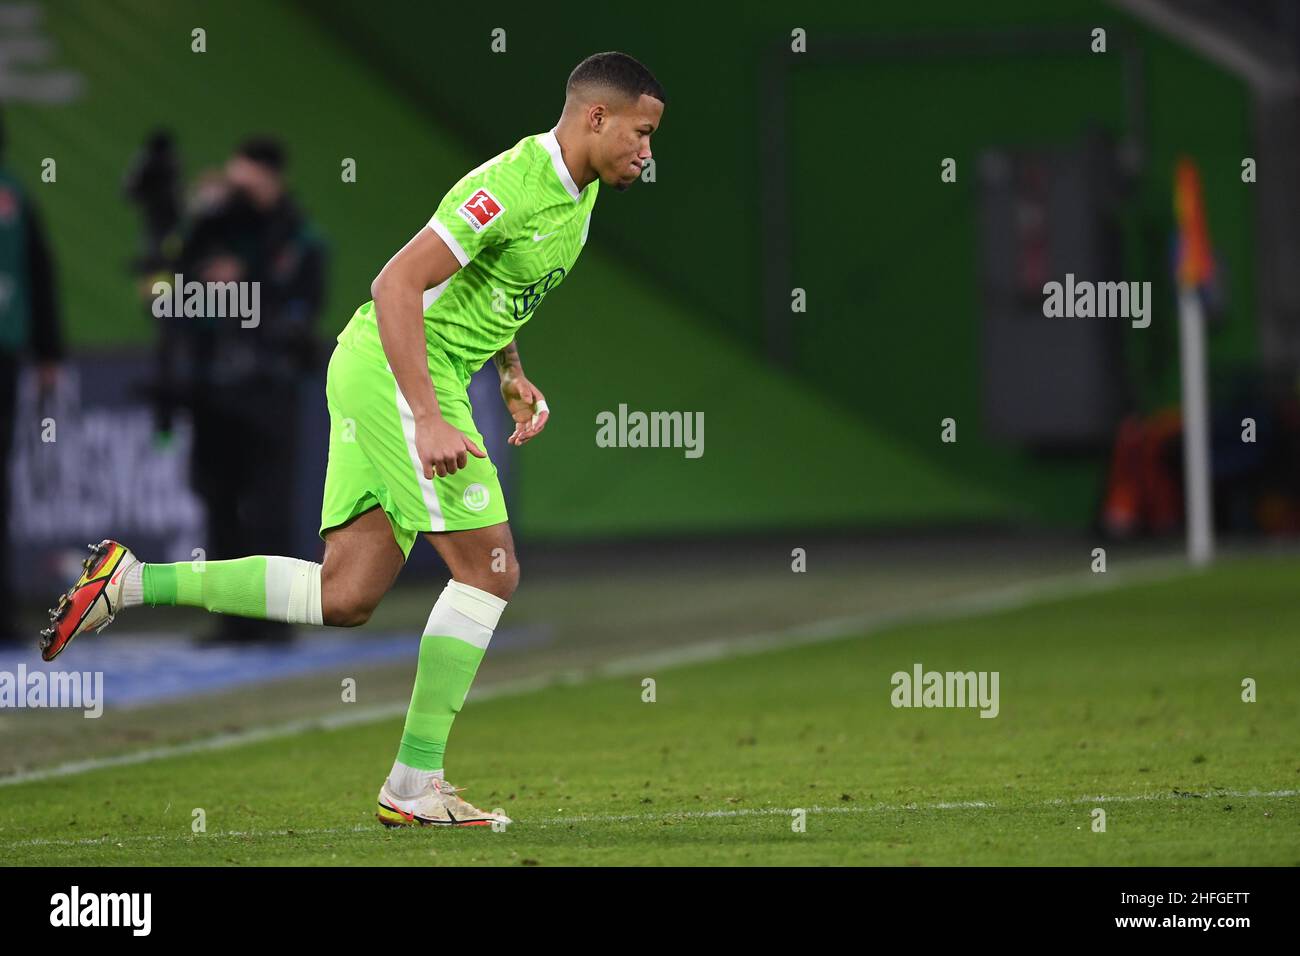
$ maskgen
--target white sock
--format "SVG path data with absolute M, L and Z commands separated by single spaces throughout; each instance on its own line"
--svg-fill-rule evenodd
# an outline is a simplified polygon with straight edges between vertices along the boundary
M 122 584 L 121 599 L 121 606 L 125 608 L 143 604 L 142 573 L 144 562 L 135 561 L 125 572 Z
M 409 799 L 417 797 L 432 785 L 433 780 L 444 780 L 444 769 L 432 770 L 420 770 L 399 762 L 395 762 L 388 778 L 388 784 L 395 796 L 404 799 Z
M 267 619 L 303 624 L 318 625 L 323 624 L 321 585 L 321 564 L 294 558 L 278 556 L 267 556 L 265 578 Z

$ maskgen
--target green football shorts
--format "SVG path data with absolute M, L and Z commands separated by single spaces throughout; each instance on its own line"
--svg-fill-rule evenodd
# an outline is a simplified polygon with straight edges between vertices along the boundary
M 335 348 L 328 366 L 326 393 L 331 423 L 327 470 L 324 487 L 320 535 L 378 505 L 387 515 L 397 542 L 407 556 L 420 532 L 474 529 L 507 521 L 507 513 L 495 465 L 488 459 L 467 454 L 468 466 L 447 477 L 424 478 L 415 448 L 413 415 L 388 365 L 341 342 Z M 469 373 L 441 352 L 430 350 L 429 364 L 442 417 L 486 452 L 481 433 L 476 429 L 467 392 Z

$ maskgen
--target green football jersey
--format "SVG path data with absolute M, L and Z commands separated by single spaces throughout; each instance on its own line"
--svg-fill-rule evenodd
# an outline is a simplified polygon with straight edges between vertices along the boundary
M 599 184 L 598 179 L 579 191 L 563 161 L 555 130 L 530 136 L 466 174 L 444 196 L 428 225 L 443 239 L 462 267 L 446 281 L 423 294 L 427 348 L 451 356 L 470 375 L 513 339 L 521 326 L 531 318 L 545 296 L 559 286 L 578 258 L 586 239 Z M 366 353 L 382 353 L 372 300 L 359 307 L 338 340 Z

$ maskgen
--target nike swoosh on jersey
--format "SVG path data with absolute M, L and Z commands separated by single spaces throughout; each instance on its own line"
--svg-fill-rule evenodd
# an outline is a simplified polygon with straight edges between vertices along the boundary
M 555 234 L 554 230 L 553 232 L 544 235 L 540 235 L 535 232 L 532 238 L 536 242 L 541 241 Z

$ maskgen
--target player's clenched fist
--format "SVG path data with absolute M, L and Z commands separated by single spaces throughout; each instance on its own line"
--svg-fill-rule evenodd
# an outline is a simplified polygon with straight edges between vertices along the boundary
M 465 468 L 470 454 L 480 458 L 487 458 L 486 453 L 464 434 L 441 418 L 416 421 L 415 432 L 415 443 L 425 478 L 445 477 Z

